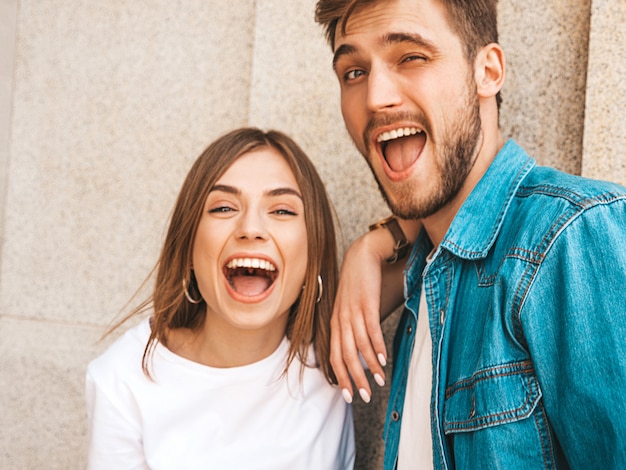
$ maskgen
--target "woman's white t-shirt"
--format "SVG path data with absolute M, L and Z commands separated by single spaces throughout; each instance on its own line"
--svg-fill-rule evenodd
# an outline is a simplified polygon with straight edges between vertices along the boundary
M 254 364 L 231 368 L 214 368 L 199 364 L 176 355 L 159 343 L 156 347 L 150 369 L 152 380 L 142 370 L 142 356 L 151 331 L 148 319 L 128 331 L 101 356 L 89 364 L 86 380 L 86 394 L 90 428 L 89 469 L 117 470 L 128 469 L 174 470 L 197 469 L 353 469 L 355 453 L 352 412 L 336 387 L 329 385 L 319 368 L 305 367 L 300 381 L 300 360 L 294 359 L 287 374 L 283 375 L 289 344 L 286 338 L 272 355 Z

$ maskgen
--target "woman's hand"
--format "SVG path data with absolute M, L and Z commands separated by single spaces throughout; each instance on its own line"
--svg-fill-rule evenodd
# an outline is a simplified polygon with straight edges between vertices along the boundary
M 364 234 L 349 247 L 344 256 L 338 289 L 331 320 L 331 363 L 345 400 L 350 403 L 353 395 L 352 378 L 364 402 L 370 402 L 371 391 L 364 369 L 364 362 L 380 386 L 385 385 L 385 374 L 383 369 L 387 360 L 387 353 L 380 323 L 403 302 L 403 271 L 406 260 L 401 260 L 393 264 L 387 264 L 386 260 L 392 256 L 394 243 L 393 238 L 386 228 L 380 228 Z M 402 227 L 409 240 L 415 240 L 421 224 L 402 221 Z

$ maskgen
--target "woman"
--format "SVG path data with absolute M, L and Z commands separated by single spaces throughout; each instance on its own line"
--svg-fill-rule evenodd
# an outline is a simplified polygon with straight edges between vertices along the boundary
M 158 264 L 153 296 L 126 318 L 138 315 L 152 303 L 152 315 L 131 329 L 90 365 L 87 374 L 87 399 L 90 429 L 89 468 L 94 469 L 336 469 L 353 468 L 354 441 L 351 409 L 341 398 L 329 365 L 329 323 L 337 276 L 337 254 L 331 207 L 323 185 L 311 161 L 290 138 L 276 131 L 263 132 L 253 128 L 232 131 L 211 144 L 194 163 L 179 194 Z

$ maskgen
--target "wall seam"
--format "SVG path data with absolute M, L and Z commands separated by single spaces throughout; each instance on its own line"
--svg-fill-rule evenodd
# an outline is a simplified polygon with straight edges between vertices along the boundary
M 250 62 L 249 85 L 247 89 L 248 96 L 247 97 L 247 120 L 246 124 L 250 126 L 252 122 L 252 100 L 255 81 L 256 61 L 256 52 L 258 41 L 258 37 L 257 33 L 259 29 L 258 24 L 259 19 L 258 14 L 259 8 L 258 4 L 260 0 L 255 0 L 253 3 L 253 17 L 254 19 L 252 35 L 252 42 Z
M 589 82 L 591 58 L 590 57 L 591 51 L 592 31 L 593 21 L 592 23 L 593 5 L 594 0 L 590 0 L 588 5 L 587 24 L 586 62 L 585 69 L 585 83 L 584 102 L 582 120 L 581 146 L 580 165 L 580 175 L 584 174 L 583 170 L 586 154 L 585 147 L 587 135 L 587 115 L 589 99 Z
M 18 31 L 17 25 L 19 5 L 17 0 L 12 0 L 2 3 L 4 34 L 0 35 L 0 51 L 6 51 L 2 54 L 6 59 L 6 63 L 0 63 L 0 67 L 7 68 L 6 79 L 2 79 L 3 84 L 0 88 L 0 114 L 0 123 L 4 123 L 0 129 L 0 258 L 0 287 L 2 283 L 2 274 L 3 256 L 6 233 L 6 222 L 9 173 L 11 150 L 12 120 L 14 106 L 13 99 L 15 84 L 16 54 Z

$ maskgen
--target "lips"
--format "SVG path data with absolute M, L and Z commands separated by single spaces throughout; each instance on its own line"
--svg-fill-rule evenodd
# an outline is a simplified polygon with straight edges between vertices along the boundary
M 274 283 L 278 274 L 276 266 L 268 260 L 259 258 L 233 258 L 227 263 L 223 269 L 224 274 L 229 285 L 237 295 L 245 297 L 255 297 L 260 295 L 267 291 Z
M 378 136 L 377 141 L 380 145 L 382 154 L 389 167 L 392 171 L 397 173 L 404 172 L 412 166 L 419 157 L 426 143 L 426 134 L 422 131 L 414 127 L 404 127 L 384 132 Z

